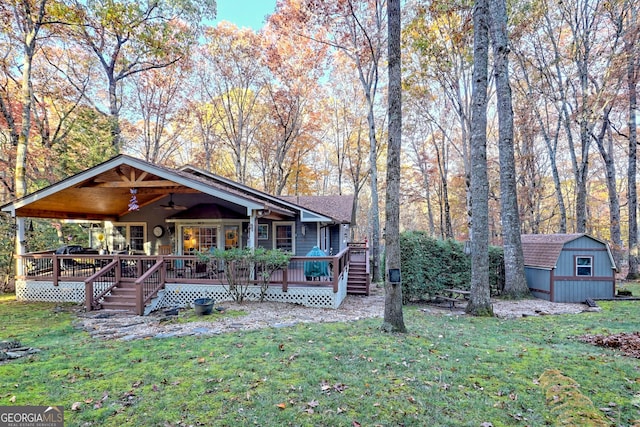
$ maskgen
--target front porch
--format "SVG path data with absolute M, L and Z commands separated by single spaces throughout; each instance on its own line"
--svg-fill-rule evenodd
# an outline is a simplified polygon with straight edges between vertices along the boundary
M 212 261 L 205 261 L 195 256 L 161 255 L 154 256 L 121 254 L 104 255 L 90 254 L 61 255 L 47 252 L 21 255 L 18 261 L 20 269 L 16 284 L 16 296 L 19 301 L 47 301 L 83 303 L 88 311 L 103 308 L 125 309 L 141 315 L 157 309 L 191 305 L 195 299 L 205 297 L 220 301 L 233 300 L 225 268 L 231 268 Z M 311 307 L 338 308 L 348 292 L 349 270 L 352 263 L 366 266 L 367 250 L 357 245 L 345 249 L 335 256 L 317 257 L 293 256 L 286 269 L 277 270 L 264 279 L 259 272 L 259 266 L 237 266 L 242 270 L 245 299 L 295 303 Z M 308 263 L 327 263 L 326 273 L 318 276 L 309 276 Z M 368 281 L 364 290 L 359 282 L 354 285 L 353 293 L 368 293 Z

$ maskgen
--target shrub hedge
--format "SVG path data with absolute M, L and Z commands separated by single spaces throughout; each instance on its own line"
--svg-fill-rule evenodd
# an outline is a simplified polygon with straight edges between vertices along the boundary
M 471 257 L 464 252 L 464 244 L 453 240 L 440 240 L 432 238 L 425 232 L 412 231 L 401 233 L 400 238 L 403 297 L 404 303 L 426 299 L 440 293 L 447 288 L 454 288 L 466 290 L 470 290 L 471 266 Z M 492 295 L 498 295 L 504 287 L 504 262 L 502 249 L 498 247 L 490 247 L 489 253 L 490 263 L 490 287 Z

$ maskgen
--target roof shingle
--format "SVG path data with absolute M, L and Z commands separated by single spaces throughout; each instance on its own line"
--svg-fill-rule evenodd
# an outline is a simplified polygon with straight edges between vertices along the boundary
M 555 267 L 561 252 L 565 244 L 586 235 L 582 233 L 576 233 L 574 234 L 529 234 L 521 235 L 522 247 L 524 259 L 524 264 L 527 266 L 545 268 L 551 269 Z
M 353 205 L 354 195 L 330 195 L 328 196 L 279 196 L 284 200 L 315 212 L 329 217 L 340 223 L 350 223 Z

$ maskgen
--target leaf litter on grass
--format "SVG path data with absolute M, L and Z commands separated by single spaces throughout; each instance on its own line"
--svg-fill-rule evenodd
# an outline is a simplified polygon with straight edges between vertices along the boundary
M 577 338 L 581 341 L 597 346 L 618 350 L 628 357 L 640 358 L 640 332 L 636 331 L 637 332 L 626 333 L 622 333 L 607 335 L 600 334 L 594 335 L 585 335 Z

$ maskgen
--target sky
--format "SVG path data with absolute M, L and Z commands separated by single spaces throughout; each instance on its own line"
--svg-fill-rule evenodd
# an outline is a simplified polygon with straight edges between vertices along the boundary
M 276 0 L 217 0 L 217 17 L 214 21 L 214 25 L 221 21 L 225 20 L 233 23 L 240 28 L 245 27 L 249 27 L 256 31 L 262 28 L 266 15 L 272 14 L 275 10 Z

